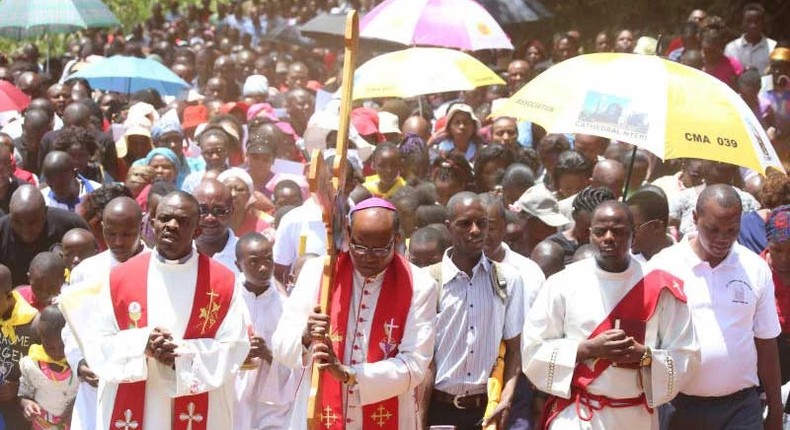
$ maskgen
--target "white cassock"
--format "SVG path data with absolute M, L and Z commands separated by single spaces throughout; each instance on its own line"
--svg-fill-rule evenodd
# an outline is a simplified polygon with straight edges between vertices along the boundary
M 237 400 L 235 418 L 235 430 L 269 430 L 287 428 L 296 388 L 291 369 L 274 360 L 271 365 L 260 359 L 260 366 L 253 370 L 240 370 L 237 376 L 236 385 Z M 241 295 L 249 312 L 250 321 L 255 335 L 264 339 L 267 346 L 271 348 L 273 335 L 282 314 L 283 303 L 286 299 L 275 286 L 275 282 L 273 278 L 269 287 L 263 294 L 257 296 L 243 287 L 243 276 L 237 280 L 237 290 Z
M 70 274 L 69 284 L 63 287 L 62 294 L 76 293 L 81 288 L 90 287 L 93 282 L 105 284 L 108 282 L 111 269 L 120 263 L 112 255 L 111 250 L 106 250 L 83 261 L 72 270 Z M 81 381 L 75 401 L 72 415 L 71 430 L 96 430 L 96 421 L 97 388 L 93 387 L 87 383 Z M 62 332 L 66 357 L 69 365 L 75 372 L 84 357 L 79 345 L 72 332 L 70 327 L 67 323 Z M 82 309 L 96 309 L 89 303 L 83 303 Z M 87 297 L 83 300 L 93 300 L 93 297 Z M 145 248 L 142 252 L 149 252 Z
M 361 429 L 362 406 L 398 396 L 399 430 L 410 430 L 417 429 L 418 410 L 415 389 L 424 378 L 433 353 L 435 337 L 434 321 L 436 316 L 437 290 L 435 280 L 426 272 L 410 263 L 413 282 L 413 295 L 398 353 L 395 357 L 374 363 L 366 363 L 372 322 L 383 279 L 383 273 L 371 280 L 365 280 L 355 269 L 353 275 L 354 286 L 351 299 L 347 333 L 360 332 L 366 341 L 360 349 L 352 351 L 353 342 L 346 342 L 343 364 L 348 365 L 354 360 L 360 363 L 352 366 L 356 372 L 357 384 L 349 394 L 344 392 L 344 405 L 352 422 L 345 429 Z M 311 359 L 301 340 L 310 312 L 318 301 L 324 258 L 313 258 L 305 263 L 294 288 L 286 303 L 281 320 L 274 334 L 272 347 L 274 358 L 294 369 L 296 379 L 300 381 L 289 428 L 293 430 L 306 429 L 308 400 L 311 381 Z M 357 323 L 358 319 L 364 319 L 363 323 Z
M 102 429 L 110 428 L 111 416 L 119 383 L 146 380 L 143 428 L 162 430 L 171 428 L 173 398 L 190 394 L 190 382 L 197 379 L 200 387 L 209 393 L 209 409 L 207 423 L 209 429 L 233 429 L 233 411 L 235 399 L 234 381 L 237 370 L 246 357 L 249 350 L 244 303 L 239 293 L 235 291 L 227 314 L 217 331 L 215 338 L 182 339 L 192 311 L 198 268 L 198 255 L 196 251 L 183 263 L 161 261 L 153 250 L 147 275 L 148 326 L 143 328 L 119 331 L 108 284 L 103 287 L 94 319 L 97 335 L 85 342 L 85 358 L 99 378 L 97 424 Z M 144 355 L 149 334 L 156 326 L 170 330 L 178 346 L 174 369 Z
M 578 347 L 609 314 L 630 289 L 645 275 L 646 267 L 632 258 L 627 271 L 619 273 L 606 272 L 599 268 L 593 257 L 570 265 L 546 281 L 527 317 L 522 337 L 523 371 L 538 389 L 558 397 L 569 398 Z M 687 305 L 679 301 L 668 291 L 662 291 L 655 312 L 646 325 L 645 344 L 652 348 L 652 365 L 640 370 L 644 389 L 640 387 L 636 370 L 610 366 L 587 387 L 590 393 L 617 399 L 635 398 L 645 393 L 648 404 L 652 407 L 668 402 L 676 395 L 700 360 L 700 354 Z M 577 415 L 575 404 L 563 410 L 552 423 L 551 430 L 624 429 L 658 429 L 658 415 L 656 411 L 651 414 L 641 405 L 622 408 L 608 407 L 595 411 L 590 421 L 583 421 Z

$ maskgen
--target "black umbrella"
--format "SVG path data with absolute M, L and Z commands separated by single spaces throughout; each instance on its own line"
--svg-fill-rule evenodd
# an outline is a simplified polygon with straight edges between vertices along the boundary
M 552 12 L 538 0 L 478 0 L 484 7 L 494 18 L 502 26 L 538 21 L 551 18 L 554 16 Z
M 302 35 L 307 36 L 315 40 L 317 44 L 328 47 L 342 47 L 344 43 L 344 37 L 346 14 L 337 14 L 323 13 L 318 15 L 299 27 Z M 360 38 L 359 43 L 361 48 L 366 50 L 389 51 L 404 49 L 405 46 L 394 42 L 377 39 Z
M 286 25 L 284 25 L 274 28 L 261 38 L 265 41 L 274 42 L 310 48 L 315 45 L 315 41 L 301 33 L 298 27 Z

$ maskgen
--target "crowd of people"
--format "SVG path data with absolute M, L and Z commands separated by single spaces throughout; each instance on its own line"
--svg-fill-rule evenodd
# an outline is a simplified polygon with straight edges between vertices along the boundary
M 127 34 L 92 30 L 70 39 L 66 53 L 43 62 L 36 46 L 28 43 L 0 58 L 0 77 L 26 94 L 31 102 L 23 111 L 0 114 L 0 429 L 306 429 L 313 367 L 321 368 L 315 420 L 325 429 L 479 428 L 491 424 L 500 429 L 781 429 L 786 416 L 780 386 L 790 380 L 790 179 L 778 169 L 758 172 L 704 159 L 662 160 L 640 148 L 592 135 L 549 134 L 538 124 L 509 117 L 491 117 L 492 108 L 553 65 L 585 52 L 616 52 L 662 56 L 709 73 L 738 92 L 764 126 L 779 157 L 790 169 L 790 44 L 766 37 L 764 7 L 752 2 L 743 8 L 741 35 L 732 34 L 720 18 L 695 9 L 667 45 L 629 28 L 585 39 L 574 29 L 547 40 L 520 41 L 501 73 L 507 84 L 406 99 L 363 100 L 353 105 L 344 190 L 349 209 L 333 285 L 321 286 L 328 241 L 321 198 L 308 187 L 307 172 L 313 156 L 335 161 L 343 51 L 322 47 L 286 31 L 322 12 L 340 13 L 369 6 L 320 0 L 179 3 L 173 0 L 152 4 L 150 17 Z M 98 90 L 72 74 L 117 54 L 160 61 L 191 86 L 180 95 L 163 95 L 150 88 L 129 94 Z M 501 393 L 489 391 L 489 377 L 499 368 Z M 330 311 L 316 305 L 322 288 L 329 288 Z

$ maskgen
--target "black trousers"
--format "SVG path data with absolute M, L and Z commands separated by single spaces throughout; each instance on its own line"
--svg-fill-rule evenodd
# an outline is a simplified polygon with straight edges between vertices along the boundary
M 435 425 L 450 425 L 455 426 L 457 430 L 480 430 L 485 409 L 485 405 L 479 408 L 469 409 L 459 409 L 452 405 L 432 400 L 429 407 L 428 420 L 429 427 Z

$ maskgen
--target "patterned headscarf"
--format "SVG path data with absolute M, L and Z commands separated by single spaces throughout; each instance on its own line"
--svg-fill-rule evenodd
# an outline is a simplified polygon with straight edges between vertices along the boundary
M 772 210 L 768 217 L 766 224 L 766 234 L 768 242 L 781 243 L 790 240 L 790 205 L 783 205 Z

